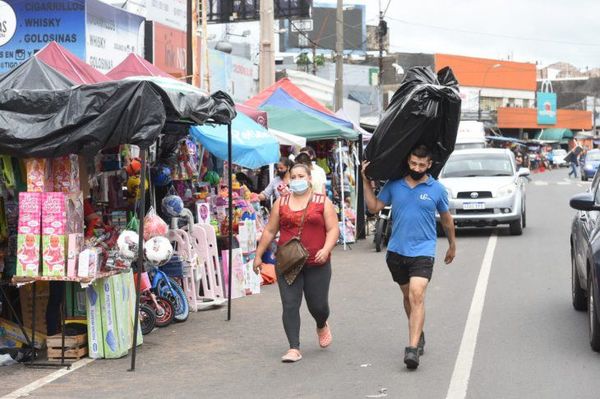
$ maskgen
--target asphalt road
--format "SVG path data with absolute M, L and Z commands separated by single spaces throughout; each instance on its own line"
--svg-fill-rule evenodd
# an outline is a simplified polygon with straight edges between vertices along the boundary
M 448 267 L 441 262 L 447 245 L 444 239 L 439 240 L 436 268 L 427 294 L 426 351 L 416 372 L 406 370 L 403 363 L 403 351 L 407 341 L 407 328 L 399 289 L 391 280 L 382 254 L 375 253 L 370 242 L 361 242 L 345 252 L 339 249 L 335 253 L 331 296 L 333 345 L 325 351 L 318 348 L 314 323 L 304 307 L 301 339 L 304 359 L 296 364 L 282 364 L 279 360 L 287 346 L 280 319 L 280 305 L 277 287 L 264 287 L 263 294 L 234 301 L 233 321 L 227 322 L 225 310 L 215 310 L 191 315 L 189 322 L 156 331 L 145 337 L 145 344 L 138 353 L 137 372 L 127 372 L 130 359 L 95 361 L 30 393 L 33 398 L 144 398 L 151 397 L 184 398 L 352 398 L 378 397 L 399 398 L 600 398 L 600 355 L 591 351 L 587 338 L 586 314 L 572 310 L 570 293 L 569 232 L 572 213 L 568 206 L 570 196 L 584 190 L 589 185 L 578 180 L 566 180 L 567 171 L 563 169 L 534 176 L 527 189 L 528 225 L 521 237 L 512 237 L 505 228 L 459 231 L 457 259 Z M 0 395 L 4 395 L 51 372 L 12 367 L 0 368 Z M 485 294 L 482 311 L 469 313 L 491 235 L 497 235 L 497 244 L 490 259 L 489 281 L 478 288 Z M 472 338 L 461 345 L 468 317 L 479 330 L 465 334 Z M 451 384 L 463 385 L 466 394 L 456 396 L 448 395 Z M 459 357 L 469 366 L 454 369 Z M 473 357 L 467 351 L 469 344 L 474 345 Z

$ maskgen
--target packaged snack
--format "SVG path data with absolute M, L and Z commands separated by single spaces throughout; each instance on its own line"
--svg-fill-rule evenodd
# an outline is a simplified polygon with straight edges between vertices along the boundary
M 19 209 L 18 228 L 17 251 L 17 265 L 16 276 L 38 276 L 39 272 L 41 223 L 41 211 L 42 193 L 36 192 L 21 192 L 19 195 Z

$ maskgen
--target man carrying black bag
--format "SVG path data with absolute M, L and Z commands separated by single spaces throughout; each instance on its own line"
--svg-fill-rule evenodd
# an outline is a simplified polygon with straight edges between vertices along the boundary
M 362 169 L 366 204 L 370 212 L 376 214 L 386 206 L 392 205 L 392 213 L 393 225 L 386 260 L 394 281 L 400 285 L 404 300 L 404 307 L 407 315 L 409 327 L 409 344 L 405 349 L 404 362 L 409 369 L 416 369 L 419 365 L 419 358 L 424 352 L 425 339 L 423 329 L 425 312 L 424 303 L 425 291 L 432 275 L 437 240 L 435 215 L 436 211 L 440 214 L 441 222 L 449 242 L 449 246 L 445 258 L 445 264 L 452 263 L 456 253 L 455 231 L 453 219 L 448 210 L 448 201 L 446 189 L 426 172 L 432 167 L 432 154 L 426 146 L 420 144 L 411 151 L 408 160 L 408 174 L 399 180 L 389 180 L 377 198 L 364 171 L 370 163 L 364 161 Z

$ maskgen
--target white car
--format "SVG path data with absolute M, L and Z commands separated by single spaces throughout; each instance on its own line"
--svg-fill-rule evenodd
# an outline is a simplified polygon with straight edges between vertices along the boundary
M 562 149 L 556 149 L 551 151 L 552 161 L 551 161 L 554 166 L 562 167 L 567 165 L 567 162 L 565 161 L 565 157 L 567 154 L 566 150 Z
M 439 180 L 447 189 L 450 211 L 457 227 L 470 226 L 482 227 L 509 224 L 511 235 L 520 235 L 526 224 L 526 198 L 523 178 L 531 174 L 528 168 L 517 169 L 514 153 L 506 149 L 486 149 L 467 149 L 454 151 L 440 173 Z

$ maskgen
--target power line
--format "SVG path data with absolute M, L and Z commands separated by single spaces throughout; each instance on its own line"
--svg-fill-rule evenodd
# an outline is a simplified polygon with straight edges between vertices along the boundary
M 382 15 L 382 18 L 385 18 L 385 16 L 389 7 L 391 3 L 391 0 L 388 0 L 388 2 Z
M 390 20 L 404 24 L 413 26 L 417 26 L 462 33 L 482 35 L 520 40 L 539 42 L 545 42 L 549 43 L 571 45 L 595 47 L 600 47 L 600 43 L 588 43 L 565 41 L 537 38 L 509 35 L 496 33 L 476 31 L 454 28 L 452 28 L 435 25 L 426 24 L 408 21 L 391 17 L 388 17 Z

